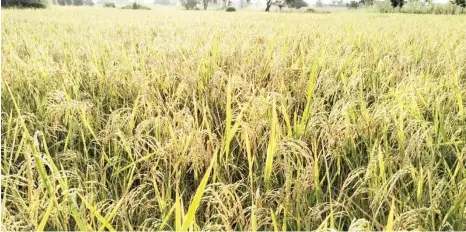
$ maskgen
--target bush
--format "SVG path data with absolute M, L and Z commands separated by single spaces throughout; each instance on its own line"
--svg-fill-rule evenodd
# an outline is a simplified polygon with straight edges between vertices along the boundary
M 390 1 L 384 1 L 380 2 L 377 2 L 376 5 L 377 10 L 381 13 L 393 13 L 394 11 L 393 7 L 391 5 Z
M 134 3 L 126 5 L 127 6 L 122 7 L 122 9 L 126 9 L 141 10 L 139 9 L 146 10 L 150 10 L 150 8 L 146 6 L 139 4 L 138 5 L 135 1 Z
M 193 10 L 199 11 L 200 9 L 200 8 L 196 6 L 196 7 L 193 8 Z
M 113 8 L 117 7 L 115 5 L 115 3 L 111 2 L 104 2 L 103 5 L 103 7 Z
M 425 14 L 432 13 L 433 10 L 432 10 L 431 6 L 425 6 L 423 3 L 419 2 L 408 2 L 408 3 L 404 5 L 404 6 L 400 11 L 404 13 L 419 14 Z
M 234 12 L 237 10 L 233 7 L 227 7 L 226 10 L 226 12 Z
M 309 8 L 304 11 L 307 13 L 316 13 L 316 10 L 312 8 Z

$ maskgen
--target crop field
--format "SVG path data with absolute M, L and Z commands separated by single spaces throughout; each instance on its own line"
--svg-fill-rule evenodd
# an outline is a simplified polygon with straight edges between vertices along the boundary
M 2 230 L 250 230 L 453 230 L 466 230 L 466 16 L 387 14 L 360 12 L 335 12 L 328 14 L 161 10 L 154 9 L 142 11 L 83 7 L 55 7 L 42 10 L 2 9 L 1 120 L 1 208 Z

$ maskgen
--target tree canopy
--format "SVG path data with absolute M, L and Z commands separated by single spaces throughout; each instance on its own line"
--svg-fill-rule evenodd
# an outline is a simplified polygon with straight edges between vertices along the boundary
M 4 7 L 11 7 L 30 8 L 45 8 L 48 6 L 48 2 L 45 0 L 2 0 L 1 2 L 1 6 Z

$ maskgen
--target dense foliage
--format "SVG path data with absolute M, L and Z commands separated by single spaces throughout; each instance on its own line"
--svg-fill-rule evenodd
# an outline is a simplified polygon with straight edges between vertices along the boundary
M 459 6 L 463 8 L 466 8 L 466 0 L 454 0 L 454 3 Z
M 4 7 L 8 7 L 27 8 L 45 8 L 48 6 L 48 2 L 45 0 L 2 0 L 1 2 L 1 6 Z
M 357 1 L 351 1 L 348 3 L 347 4 L 348 9 L 357 9 L 359 6 L 359 2 Z
M 390 0 L 392 7 L 395 8 L 397 7 L 402 8 L 405 3 L 405 1 L 403 0 Z
M 195 8 L 199 2 L 199 0 L 179 0 L 181 5 L 187 10 L 191 10 Z
M 103 5 L 103 7 L 114 8 L 116 7 L 115 3 L 111 2 L 104 2 Z
M 308 5 L 308 3 L 306 1 L 302 0 L 286 0 L 285 3 L 289 8 L 300 9 L 300 8 L 307 7 Z

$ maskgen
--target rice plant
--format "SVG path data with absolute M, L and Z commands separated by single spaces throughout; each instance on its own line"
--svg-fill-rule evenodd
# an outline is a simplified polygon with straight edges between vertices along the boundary
M 466 230 L 466 29 L 466 16 L 393 15 L 355 12 L 327 14 L 288 14 L 239 11 L 233 14 L 217 11 L 134 11 L 61 7 L 41 11 L 9 9 L 2 11 L 1 168 L 2 230 L 252 230 L 445 230 Z

